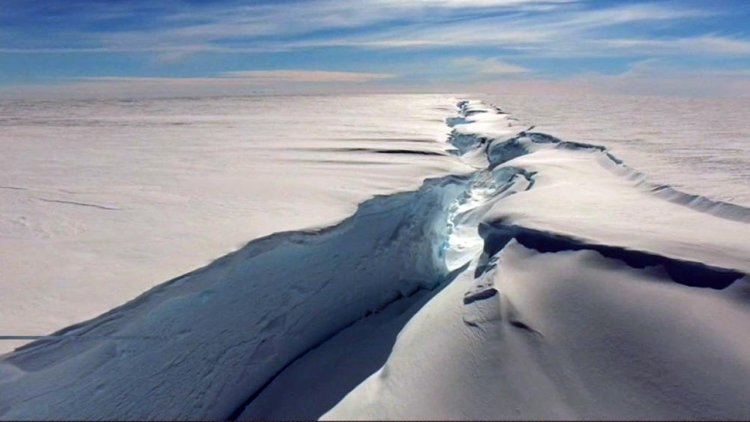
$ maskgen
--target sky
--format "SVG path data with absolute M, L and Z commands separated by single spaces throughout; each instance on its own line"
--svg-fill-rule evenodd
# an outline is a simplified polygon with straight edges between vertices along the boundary
M 750 0 L 687 1 L 501 0 L 266 0 L 250 1 L 160 0 L 103 1 L 99 0 L 3 0 L 0 4 L 0 96 L 22 97 L 53 96 L 221 95 L 236 93 L 342 92 L 436 92 L 464 90 L 567 92 L 728 96 L 750 96 Z

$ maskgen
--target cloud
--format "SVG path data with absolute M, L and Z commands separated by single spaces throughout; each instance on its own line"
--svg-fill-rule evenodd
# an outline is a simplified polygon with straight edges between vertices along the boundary
M 314 93 L 320 90 L 345 92 L 365 88 L 370 83 L 398 78 L 396 74 L 313 70 L 268 70 L 264 71 L 242 71 L 226 72 L 210 77 L 135 77 L 117 76 L 70 78 L 58 80 L 56 84 L 19 86 L 0 89 L 0 95 L 7 97 L 131 97 L 135 96 L 152 97 L 161 96 L 224 95 L 238 95 L 258 93 Z
M 224 72 L 221 76 L 226 79 L 241 80 L 250 83 L 291 82 L 326 83 L 334 82 L 353 83 L 359 83 L 396 78 L 395 74 L 355 72 L 328 71 L 306 70 L 272 70 L 270 71 L 244 71 Z
M 535 9 L 539 7 L 549 10 L 553 9 L 562 5 L 576 3 L 580 0 L 412 0 L 408 2 L 401 0 L 376 0 L 368 3 L 375 6 L 386 6 L 397 7 L 405 9 L 428 8 L 458 8 L 462 9 L 473 8 L 512 8 L 516 10 L 530 10 L 526 8 Z M 364 1 L 363 4 L 368 4 Z
M 607 75 L 595 72 L 591 72 L 571 77 L 566 81 L 579 87 L 583 87 L 592 92 L 611 94 L 644 95 L 694 96 L 715 97 L 745 97 L 750 96 L 750 70 L 734 70 L 715 68 L 688 68 L 670 64 L 658 59 L 649 59 L 635 62 L 624 72 L 613 75 Z
M 707 9 L 683 7 L 677 7 L 673 5 L 654 3 L 635 3 L 599 9 L 585 10 L 571 14 L 555 23 L 551 23 L 553 27 L 580 30 L 621 25 L 640 22 L 667 21 L 674 21 L 693 18 L 704 18 L 713 16 L 717 13 Z
M 268 70 L 239 71 L 225 72 L 213 77 L 128 77 L 117 76 L 97 77 L 87 77 L 67 79 L 68 83 L 80 85 L 89 84 L 103 84 L 182 86 L 199 85 L 232 86 L 249 85 L 261 87 L 266 86 L 272 86 L 279 83 L 299 83 L 314 84 L 337 83 L 363 83 L 396 78 L 395 74 L 312 70 Z
M 595 72 L 589 72 L 562 78 L 552 78 L 519 69 L 512 69 L 514 65 L 498 59 L 484 59 L 473 57 L 455 59 L 455 68 L 467 72 L 471 70 L 479 77 L 463 74 L 457 79 L 447 80 L 438 75 L 418 83 L 408 83 L 399 76 L 390 74 L 305 70 L 253 71 L 229 72 L 212 77 L 198 78 L 132 77 L 100 77 L 67 79 L 56 85 L 35 85 L 0 88 L 0 98 L 123 98 L 273 94 L 412 92 L 478 93 L 482 95 L 492 93 L 534 95 L 577 95 L 581 94 L 701 96 L 710 97 L 750 97 L 750 70 L 711 68 L 696 69 L 670 65 L 662 60 L 652 59 L 634 62 L 626 71 L 611 75 Z
M 311 37 L 274 44 L 277 48 L 296 49 L 331 47 L 343 47 L 389 49 L 437 49 L 453 47 L 492 47 L 537 57 L 600 57 L 643 54 L 646 49 L 640 51 L 630 46 L 625 38 L 613 38 L 606 32 L 611 28 L 620 26 L 674 23 L 681 23 L 688 19 L 697 19 L 715 16 L 716 12 L 704 9 L 680 7 L 667 4 L 633 4 L 597 9 L 569 8 L 575 4 L 560 3 L 555 5 L 557 13 L 515 13 L 484 16 L 474 15 L 464 19 L 452 19 L 424 24 L 405 24 L 386 29 L 328 37 Z M 689 43 L 697 40 L 706 46 L 703 50 L 706 54 L 719 54 L 748 41 L 708 35 L 684 40 L 663 40 L 661 50 L 667 50 L 670 44 Z M 654 51 L 661 45 L 657 38 L 650 46 L 649 50 Z M 720 48 L 710 49 L 710 42 Z
M 105 31 L 75 32 L 67 44 L 35 45 L 24 42 L 0 49 L 5 54 L 105 53 L 116 54 L 142 53 L 155 55 L 157 64 L 173 64 L 199 53 L 228 54 L 248 54 L 268 52 L 287 52 L 323 48 L 413 49 L 442 49 L 466 46 L 496 48 L 533 57 L 602 57 L 694 53 L 709 55 L 750 55 L 750 40 L 722 36 L 718 34 L 693 35 L 680 38 L 647 38 L 642 35 L 647 25 L 682 24 L 688 19 L 702 19 L 718 15 L 715 10 L 669 3 L 638 3 L 604 7 L 574 0 L 371 0 L 356 2 L 329 0 L 314 0 L 305 2 L 252 4 L 219 3 L 214 6 L 199 4 L 177 7 L 168 3 L 142 18 L 146 21 L 139 30 L 110 29 Z M 96 21 L 113 12 L 94 8 L 94 12 L 83 12 L 82 20 Z M 119 7 L 116 15 L 123 20 L 129 9 Z M 629 25 L 638 25 L 638 31 L 628 31 Z M 69 35 L 59 34 L 62 42 Z M 11 37 L 19 41 L 30 37 Z
M 438 25 L 442 22 L 453 19 L 457 13 L 463 14 L 491 10 L 524 11 L 531 7 L 555 8 L 559 6 L 573 4 L 576 0 L 422 0 L 412 1 L 390 0 L 374 0 L 354 2 L 331 0 L 318 0 L 304 2 L 252 5 L 221 5 L 211 10 L 197 10 L 167 14 L 160 19 L 168 24 L 145 30 L 111 32 L 99 35 L 102 45 L 112 48 L 146 48 L 193 45 L 221 44 L 228 40 L 235 41 L 233 45 L 241 50 L 249 44 L 256 46 L 261 43 L 265 48 L 284 48 L 284 42 L 278 39 L 315 34 L 320 31 L 364 29 L 379 24 L 397 21 L 408 26 L 410 21 L 419 25 L 425 23 Z M 393 42 L 382 46 L 400 44 Z M 221 45 L 227 49 L 234 48 Z
M 474 73 L 484 75 L 516 75 L 531 72 L 527 68 L 509 63 L 496 58 L 464 57 L 453 59 L 450 62 L 453 66 Z
M 750 40 L 745 40 L 720 36 L 712 34 L 694 37 L 656 39 L 616 39 L 604 40 L 599 43 L 602 47 L 607 47 L 617 49 L 621 51 L 627 50 L 641 54 L 682 54 L 686 53 L 733 56 L 731 55 L 742 56 L 750 55 Z
M 521 74 L 516 77 L 466 80 L 461 83 L 440 81 L 435 84 L 424 86 L 423 89 L 438 92 L 459 92 L 481 97 L 488 94 L 507 95 L 522 95 L 542 98 L 552 95 L 560 95 L 572 97 L 583 95 L 623 95 L 736 98 L 750 98 L 750 69 L 695 68 L 683 67 L 665 62 L 659 59 L 649 59 L 634 62 L 623 72 L 616 74 L 605 74 L 598 72 L 588 72 L 560 78 L 551 78 L 532 73 Z
M 150 17 L 154 22 L 139 30 L 111 30 L 77 34 L 72 38 L 69 30 L 61 39 L 69 38 L 67 45 L 35 45 L 24 42 L 11 47 L 0 48 L 0 53 L 13 54 L 100 53 L 158 53 L 176 57 L 201 52 L 228 53 L 240 53 L 328 47 L 404 48 L 452 45 L 456 44 L 433 30 L 455 20 L 456 14 L 460 16 L 473 11 L 502 10 L 519 11 L 529 7 L 557 7 L 574 3 L 574 0 L 420 0 L 416 1 L 376 0 L 353 2 L 330 0 L 318 0 L 306 2 L 252 5 L 220 5 L 211 9 L 169 10 L 163 14 Z M 390 30 L 391 26 L 377 27 L 371 26 L 398 21 L 396 26 L 413 32 L 420 37 L 404 38 L 400 32 Z M 343 30 L 344 36 L 320 36 L 319 31 Z M 101 19 L 98 15 L 83 17 L 91 21 Z M 9 37 L 20 41 L 29 37 Z M 533 39 L 531 32 L 522 35 Z M 499 33 L 497 39 L 508 39 Z
M 91 7 L 74 2 L 75 16 L 68 16 L 68 2 L 50 6 L 45 3 L 14 2 L 23 6 L 0 9 L 0 34 L 0 54 L 29 56 L 15 62 L 8 56 L 3 67 L 16 72 L 5 80 L 42 80 L 40 75 L 96 75 L 97 69 L 112 69 L 111 63 L 122 61 L 125 69 L 140 74 L 183 74 L 188 63 L 190 74 L 214 75 L 206 78 L 130 78 L 126 80 L 88 78 L 65 82 L 92 87 L 106 85 L 169 87 L 240 87 L 245 91 L 257 89 L 288 89 L 282 85 L 300 86 L 371 85 L 479 83 L 495 80 L 548 80 L 552 85 L 560 75 L 572 72 L 620 69 L 627 63 L 654 57 L 687 63 L 732 67 L 745 66 L 750 55 L 750 39 L 735 26 L 719 26 L 723 11 L 708 4 L 667 1 L 628 2 L 616 5 L 586 0 L 367 0 L 352 2 L 337 0 L 296 0 L 292 2 L 198 2 L 133 0 L 128 5 Z M 359 69 L 363 72 L 277 70 L 269 71 L 250 68 L 259 63 L 265 65 L 283 63 L 291 68 L 317 67 Z M 82 53 L 59 58 L 61 66 L 32 68 L 31 61 L 50 62 L 34 55 Z M 230 62 L 232 67 L 243 66 L 248 71 L 221 73 Z M 400 77 L 388 73 L 396 68 Z M 14 24 L 27 18 L 27 25 Z

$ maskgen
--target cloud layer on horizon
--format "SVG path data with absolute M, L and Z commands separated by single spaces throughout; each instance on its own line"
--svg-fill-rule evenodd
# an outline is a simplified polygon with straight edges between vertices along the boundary
M 241 81 L 231 79 L 243 75 L 242 85 L 274 90 L 289 77 L 298 89 L 319 89 L 327 83 L 346 82 L 346 86 L 361 85 L 363 89 L 419 89 L 440 86 L 476 86 L 493 82 L 510 85 L 530 80 L 577 84 L 592 75 L 599 85 L 621 81 L 637 64 L 657 60 L 662 65 L 636 77 L 658 79 L 673 73 L 702 74 L 709 79 L 728 71 L 743 90 L 750 65 L 750 41 L 744 27 L 750 8 L 745 2 L 728 0 L 715 3 L 663 1 L 633 2 L 566 0 L 370 0 L 358 2 L 327 0 L 258 1 L 248 4 L 233 0 L 210 2 L 168 0 L 158 3 L 141 1 L 115 3 L 92 0 L 71 0 L 60 4 L 9 0 L 0 11 L 0 93 L 63 91 L 60 86 L 119 87 L 159 83 L 165 86 L 227 86 Z M 694 76 L 681 79 L 688 94 Z

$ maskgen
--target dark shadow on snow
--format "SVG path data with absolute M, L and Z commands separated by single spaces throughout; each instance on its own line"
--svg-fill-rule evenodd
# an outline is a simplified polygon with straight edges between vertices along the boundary
M 633 250 L 622 247 L 590 243 L 571 237 L 553 233 L 536 230 L 514 225 L 505 225 L 500 222 L 496 222 L 491 225 L 487 224 L 480 224 L 480 234 L 485 240 L 484 252 L 477 269 L 477 273 L 482 273 L 493 266 L 492 258 L 513 239 L 525 247 L 544 253 L 553 253 L 567 251 L 592 250 L 608 258 L 619 260 L 631 267 L 640 269 L 657 266 L 661 266 L 674 282 L 687 286 L 693 287 L 710 288 L 720 290 L 728 287 L 737 280 L 745 276 L 742 272 L 732 269 L 728 269 L 711 266 L 702 263 L 671 258 L 643 251 Z

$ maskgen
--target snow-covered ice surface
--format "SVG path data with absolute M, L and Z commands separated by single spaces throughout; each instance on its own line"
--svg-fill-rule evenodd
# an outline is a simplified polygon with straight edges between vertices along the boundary
M 529 94 L 525 95 L 477 95 L 481 99 L 502 105 L 504 110 L 527 125 L 536 125 L 535 130 L 551 134 L 562 139 L 604 145 L 617 157 L 657 181 L 687 192 L 705 195 L 715 199 L 750 207 L 750 123 L 748 116 L 750 98 L 711 98 L 693 97 L 598 95 L 568 93 L 564 95 Z
M 484 215 L 479 231 L 485 246 L 473 265 L 418 312 L 401 333 L 386 364 L 323 417 L 327 419 L 415 418 L 500 419 L 603 419 L 743 418 L 749 414 L 750 338 L 747 334 L 750 260 L 748 209 L 671 191 L 668 195 L 599 147 L 565 142 L 537 133 L 523 133 L 509 140 L 496 140 L 485 146 L 492 174 L 514 168 L 530 173 L 534 184 L 525 191 L 497 201 Z M 483 108 L 470 102 L 467 109 Z
M 747 334 L 750 293 L 750 209 L 717 199 L 722 195 L 700 196 L 662 185 L 638 172 L 603 147 L 528 130 L 504 111 L 477 101 L 460 101 L 457 112 L 447 97 L 413 97 L 408 105 L 377 106 L 376 124 L 397 124 L 401 131 L 364 152 L 352 146 L 361 136 L 342 138 L 327 174 L 310 182 L 322 195 L 344 175 L 357 179 L 354 171 L 341 169 L 343 159 L 357 153 L 397 173 L 379 190 L 368 184 L 362 198 L 388 192 L 361 203 L 351 217 L 326 229 L 278 233 L 256 240 L 204 267 L 158 286 L 95 319 L 72 326 L 1 357 L 0 364 L 0 419 L 311 419 L 574 419 L 693 419 L 746 418 L 750 411 L 750 338 Z M 312 141 L 284 142 L 279 150 L 313 148 L 311 167 L 326 162 L 327 136 L 323 129 Z M 328 122 L 344 132 L 378 130 L 361 124 L 350 127 L 356 105 L 349 103 L 349 111 Z M 305 154 L 273 152 L 268 162 L 286 158 L 298 165 Z M 405 131 L 428 141 L 394 146 Z M 285 193 L 270 181 L 262 192 L 276 194 L 280 205 Z M 361 178 L 383 177 L 384 167 L 375 167 Z M 341 196 L 335 204 L 351 204 L 354 194 Z M 404 155 L 403 168 L 392 163 Z M 274 150 L 269 142 L 258 153 Z
M 233 250 L 248 241 L 277 232 L 332 225 L 352 214 L 359 203 L 376 195 L 417 189 L 426 177 L 471 171 L 446 151 L 444 116 L 451 113 L 456 100 L 442 96 L 374 96 L 308 97 L 284 96 L 113 101 L 0 102 L 0 291 L 0 335 L 42 335 L 105 312 L 165 280 L 177 277 Z M 0 354 L 23 342 L 0 341 Z

